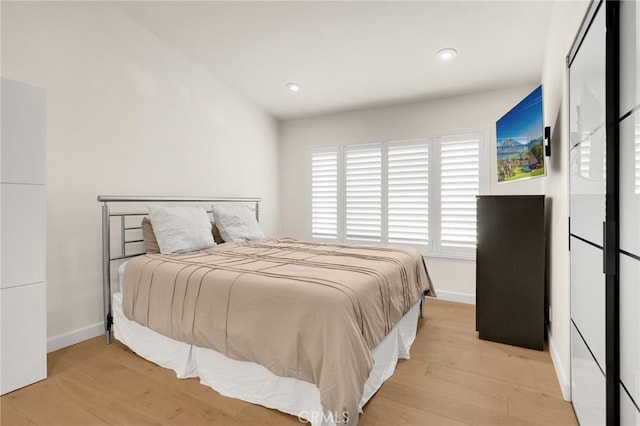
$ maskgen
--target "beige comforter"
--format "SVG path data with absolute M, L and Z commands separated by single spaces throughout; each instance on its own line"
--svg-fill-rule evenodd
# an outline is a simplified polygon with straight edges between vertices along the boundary
M 364 246 L 311 243 L 288 239 L 269 239 L 243 243 L 228 243 L 209 249 L 181 255 L 144 255 L 131 260 L 125 269 L 123 287 L 123 306 L 126 317 L 169 337 L 201 347 L 213 349 L 233 359 L 258 363 L 277 375 L 297 378 L 318 385 L 323 406 L 334 413 L 347 413 L 348 424 L 355 425 L 358 420 L 358 405 L 373 362 L 370 352 L 392 329 L 407 311 L 419 301 L 424 290 L 433 292 L 422 257 L 416 249 L 402 246 Z

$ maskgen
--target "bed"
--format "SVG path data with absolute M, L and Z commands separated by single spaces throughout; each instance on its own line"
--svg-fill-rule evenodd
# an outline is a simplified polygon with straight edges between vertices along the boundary
M 141 243 L 140 239 L 128 237 L 140 228 L 127 221 L 132 217 L 139 222 L 144 212 L 112 212 L 113 203 L 175 202 L 188 203 L 242 203 L 250 205 L 258 219 L 259 199 L 115 197 L 98 197 L 103 204 L 103 255 L 105 307 L 105 337 L 109 344 L 112 325 L 115 337 L 139 355 L 163 367 L 173 369 L 179 378 L 194 377 L 224 395 L 280 410 L 316 425 L 357 424 L 362 407 L 393 372 L 398 358 L 408 358 L 422 307 L 423 294 L 433 290 L 422 258 L 417 250 L 401 246 L 364 246 L 312 243 L 288 239 L 267 238 L 241 242 L 230 242 L 201 250 L 173 255 L 133 253 L 127 247 Z M 112 220 L 119 221 L 119 254 L 111 253 Z M 111 263 L 118 260 L 128 260 L 119 267 L 115 292 L 111 287 Z

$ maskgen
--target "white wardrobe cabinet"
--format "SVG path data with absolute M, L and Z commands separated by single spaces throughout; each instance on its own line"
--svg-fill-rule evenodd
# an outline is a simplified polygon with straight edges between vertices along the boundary
M 44 89 L 8 79 L 2 78 L 1 97 L 2 107 L 0 211 L 0 393 L 4 394 L 46 378 L 47 373 L 46 354 L 46 287 L 45 283 L 46 229 L 45 161 L 46 143 L 46 98 Z

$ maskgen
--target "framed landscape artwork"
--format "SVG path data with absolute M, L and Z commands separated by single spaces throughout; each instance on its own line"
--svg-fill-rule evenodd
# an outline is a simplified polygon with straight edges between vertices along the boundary
M 497 148 L 497 174 L 499 183 L 508 182 L 535 177 L 545 176 L 545 171 L 543 138 L 544 134 L 542 96 L 542 86 L 539 86 L 496 122 Z

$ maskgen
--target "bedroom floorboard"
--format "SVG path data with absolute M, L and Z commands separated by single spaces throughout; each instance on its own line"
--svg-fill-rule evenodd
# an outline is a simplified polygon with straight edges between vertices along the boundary
M 400 360 L 396 372 L 365 407 L 359 423 L 363 426 L 446 425 L 575 425 L 576 421 L 570 404 L 563 400 L 548 351 L 541 352 L 479 340 L 475 331 L 475 306 L 428 299 L 424 319 L 419 322 L 419 331 L 411 351 L 412 360 Z M 0 424 L 25 426 L 154 425 L 218 425 L 223 426 L 274 425 L 300 425 L 296 417 L 222 396 L 199 383 L 198 379 L 177 380 L 173 372 L 143 360 L 117 341 L 106 347 L 101 336 L 52 353 L 48 355 L 48 379 L 6 395 L 0 399 Z

